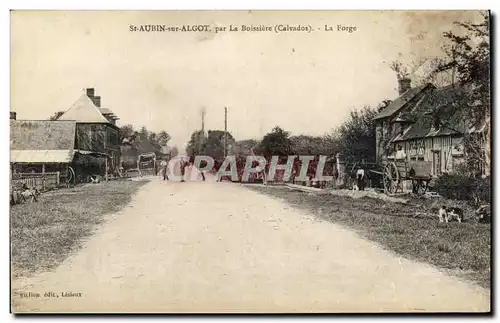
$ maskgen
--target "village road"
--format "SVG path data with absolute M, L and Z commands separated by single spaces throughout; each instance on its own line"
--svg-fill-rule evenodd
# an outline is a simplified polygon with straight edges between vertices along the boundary
M 291 208 L 282 202 L 260 194 L 238 184 L 214 182 L 210 177 L 204 182 L 164 182 L 156 178 L 144 186 L 133 198 L 131 203 L 118 213 L 108 216 L 107 220 L 85 244 L 83 248 L 63 262 L 56 270 L 28 278 L 13 281 L 12 286 L 17 291 L 38 293 L 55 292 L 79 293 L 80 297 L 21 298 L 17 295 L 13 296 L 15 312 L 186 312 L 342 312 L 489 311 L 489 291 L 449 276 L 431 266 L 402 258 L 362 238 L 355 233 L 338 225 L 317 220 L 311 215 Z

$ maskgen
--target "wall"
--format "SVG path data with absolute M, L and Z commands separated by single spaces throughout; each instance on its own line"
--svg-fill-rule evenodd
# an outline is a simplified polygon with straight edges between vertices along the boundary
M 456 170 L 456 166 L 463 162 L 463 155 L 462 136 L 442 136 L 440 137 L 433 137 L 414 139 L 399 143 L 393 144 L 395 145 L 402 144 L 409 160 L 415 160 L 430 161 L 434 162 L 433 167 L 433 175 L 439 175 L 446 172 L 450 173 Z M 439 155 L 439 162 L 434 160 L 434 155 Z M 440 165 L 439 169 L 435 169 L 434 167 Z
M 99 124 L 77 123 L 76 137 L 75 148 L 81 150 L 96 152 L 105 153 L 105 132 L 106 128 L 104 124 Z
M 119 130 L 108 124 L 99 124 L 77 123 L 75 149 L 109 154 L 111 163 L 112 164 L 108 166 L 113 169 L 118 167 L 120 159 L 120 153 Z

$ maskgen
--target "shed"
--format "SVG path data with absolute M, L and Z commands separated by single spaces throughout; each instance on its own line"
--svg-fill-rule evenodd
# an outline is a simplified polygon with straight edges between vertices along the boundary
M 11 164 L 15 165 L 14 172 L 19 171 L 23 171 L 28 167 L 32 167 L 40 171 L 51 171 L 45 167 L 56 170 L 58 164 L 71 164 L 75 151 L 74 147 L 75 143 L 76 121 L 59 121 L 37 120 L 10 120 L 10 160 Z

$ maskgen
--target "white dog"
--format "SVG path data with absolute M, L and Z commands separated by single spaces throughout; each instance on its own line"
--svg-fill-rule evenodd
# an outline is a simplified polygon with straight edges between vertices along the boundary
M 448 221 L 448 215 L 445 206 L 441 206 L 439 209 L 438 213 L 439 221 L 440 223 L 445 222 L 447 223 Z

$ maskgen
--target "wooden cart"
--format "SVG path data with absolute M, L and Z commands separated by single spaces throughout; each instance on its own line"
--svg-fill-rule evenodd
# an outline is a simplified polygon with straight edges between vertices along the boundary
M 380 165 L 378 170 L 370 170 L 368 171 L 382 176 L 383 187 L 386 194 L 393 195 L 403 191 L 403 182 L 409 180 L 412 182 L 413 193 L 419 195 L 423 195 L 427 190 L 432 177 L 432 162 L 428 161 L 417 161 L 395 160 L 386 160 Z
M 413 161 L 397 160 L 391 161 L 389 160 L 384 163 L 382 177 L 385 194 L 392 195 L 397 193 L 403 190 L 402 185 L 403 181 L 411 180 L 412 184 L 413 192 L 418 195 L 423 195 L 427 191 L 429 183 L 432 178 L 432 162 L 424 161 Z

